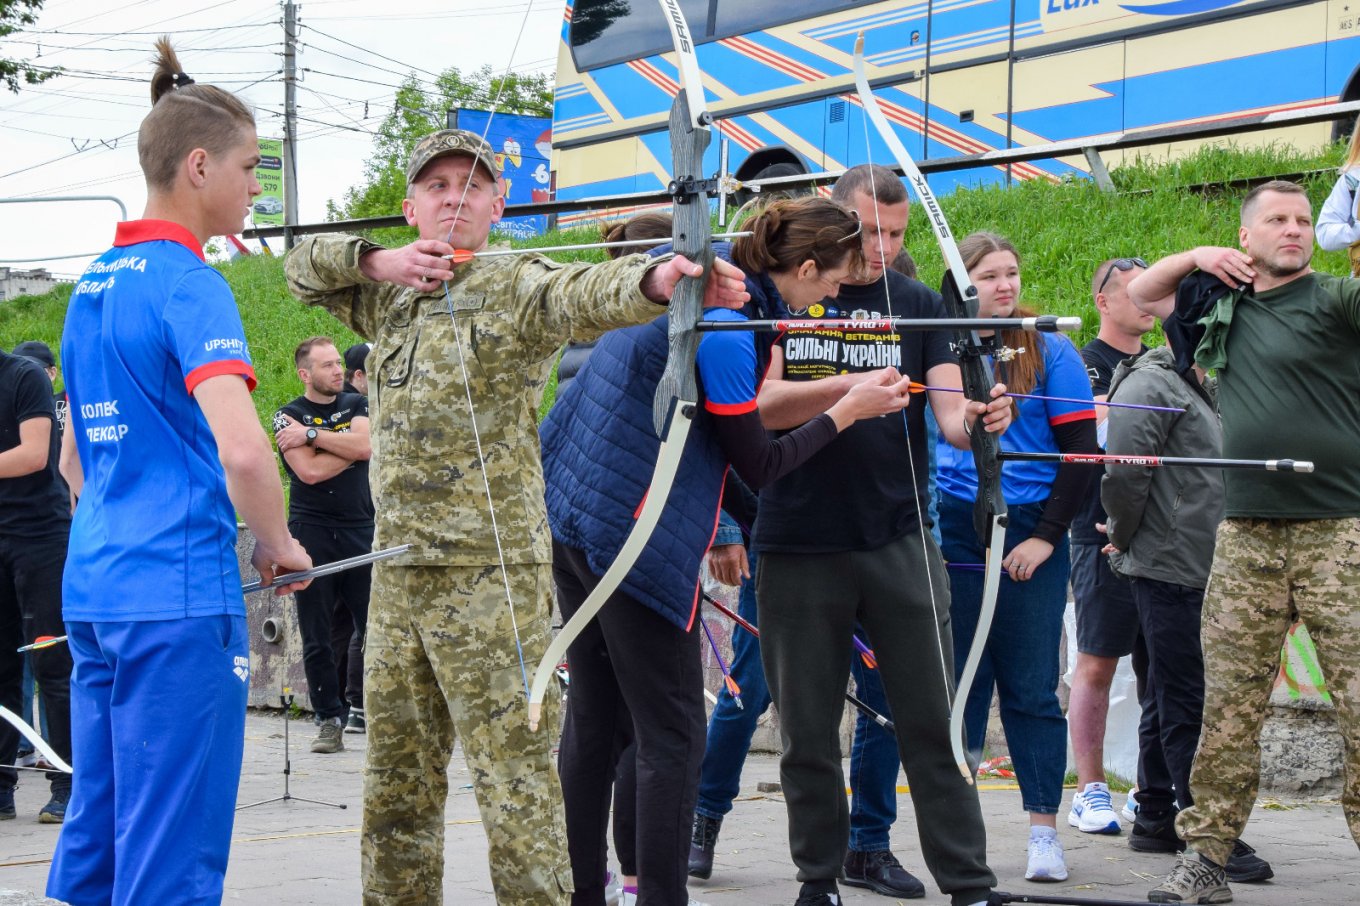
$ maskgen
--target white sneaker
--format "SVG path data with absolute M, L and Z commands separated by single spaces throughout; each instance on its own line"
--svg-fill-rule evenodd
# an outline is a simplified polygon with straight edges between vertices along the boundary
M 1138 802 L 1135 797 L 1135 790 L 1130 790 L 1125 803 L 1120 812 L 1121 816 L 1128 822 L 1135 822 L 1139 808 Z
M 1118 816 L 1113 810 L 1108 785 L 1100 782 L 1092 782 L 1074 795 L 1067 823 L 1085 833 L 1096 834 L 1119 834 L 1121 829 Z
M 1025 876 L 1026 880 L 1042 882 L 1059 882 L 1068 879 L 1068 870 L 1065 863 L 1063 849 L 1057 838 L 1056 831 L 1045 827 L 1032 827 L 1029 841 L 1027 870 Z
M 611 871 L 606 872 L 605 899 L 606 906 L 619 906 L 623 893 L 621 879 Z

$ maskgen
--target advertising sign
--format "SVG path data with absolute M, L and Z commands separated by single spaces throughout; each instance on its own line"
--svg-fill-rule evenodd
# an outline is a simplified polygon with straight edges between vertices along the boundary
M 252 208 L 252 219 L 255 226 L 276 226 L 284 224 L 284 152 L 282 139 L 259 138 L 258 145 L 261 159 L 255 170 L 255 176 L 264 191 L 254 201 Z
M 463 129 L 481 135 L 485 132 L 487 141 L 495 151 L 505 184 L 507 204 L 523 204 L 550 200 L 550 182 L 551 118 L 499 113 L 493 116 L 487 111 L 460 109 L 449 113 L 449 127 Z M 496 231 L 511 238 L 519 239 L 543 234 L 547 226 L 547 216 L 507 217 L 494 227 Z M 488 117 L 491 125 L 487 131 Z

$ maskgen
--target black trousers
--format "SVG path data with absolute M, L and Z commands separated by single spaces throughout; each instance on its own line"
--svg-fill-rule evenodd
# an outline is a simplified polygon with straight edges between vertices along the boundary
M 371 581 L 371 566 L 366 565 L 313 580 L 312 585 L 295 595 L 299 629 L 303 643 L 304 670 L 308 684 L 310 704 L 317 719 L 345 718 L 350 704 L 362 703 L 362 655 L 352 664 L 351 641 L 355 636 L 362 637 L 366 627 Z M 339 528 L 294 521 L 289 523 L 290 532 L 306 550 L 317 566 L 369 552 L 372 547 L 374 527 Z M 349 617 L 348 630 L 342 630 L 345 637 L 338 641 L 333 637 L 334 617 L 338 608 L 346 609 Z M 342 697 L 357 671 L 359 689 L 348 692 L 348 704 Z M 338 665 L 342 659 L 347 660 L 343 669 Z
M 568 651 L 570 682 L 559 760 L 571 862 L 576 885 L 572 906 L 603 906 L 607 859 L 606 834 L 617 761 L 631 737 L 636 747 L 636 869 L 639 880 L 639 906 L 687 906 L 688 849 L 706 734 L 699 627 L 686 631 L 630 597 L 617 591 Z M 554 571 L 563 619 L 570 619 L 598 582 L 582 551 L 554 543 Z
M 16 650 L 43 635 L 58 636 L 67 634 L 62 616 L 62 580 L 69 534 L 62 532 L 40 537 L 0 535 L 0 704 L 18 715 L 21 708 L 21 686 L 24 656 Z M 70 691 L 72 660 L 68 645 L 63 643 L 31 652 L 34 676 L 47 711 L 46 737 L 59 756 L 71 761 Z M 20 735 L 8 722 L 0 722 L 0 788 L 14 788 L 18 774 L 12 767 L 16 758 Z M 46 773 L 53 791 L 71 788 L 71 776 L 59 771 Z
M 820 554 L 760 552 L 755 584 L 760 608 L 761 650 L 766 677 L 779 714 L 784 753 L 779 767 L 789 818 L 790 849 L 801 882 L 838 879 L 848 847 L 849 818 L 838 733 L 854 649 L 850 638 L 858 620 L 870 638 L 895 726 L 901 760 L 909 782 L 925 864 L 940 888 L 955 904 L 983 901 L 997 881 L 986 863 L 986 833 L 976 789 L 966 781 L 952 757 L 948 728 L 954 684 L 948 577 L 934 538 L 913 532 L 876 550 Z
M 1146 578 L 1134 578 L 1131 584 L 1148 658 L 1146 681 L 1140 695 L 1139 791 L 1136 795 L 1141 810 L 1156 813 L 1175 807 L 1183 809 L 1193 804 L 1190 788 L 1190 775 L 1200 735 L 1204 702 L 1204 672 L 1200 633 L 1204 590 Z

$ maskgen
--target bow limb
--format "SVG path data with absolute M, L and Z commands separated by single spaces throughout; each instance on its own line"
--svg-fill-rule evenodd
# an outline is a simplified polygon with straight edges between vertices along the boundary
M 4 706 L 0 706 L 0 718 L 11 724 L 56 770 L 70 774 L 74 772 L 70 764 L 60 757 L 52 747 L 42 737 L 37 730 L 24 721 L 16 714 Z
M 978 424 L 969 439 L 978 475 L 978 494 L 974 508 L 974 527 L 987 550 L 986 575 L 978 624 L 951 706 L 950 731 L 952 751 L 961 773 L 971 785 L 975 769 L 969 764 L 964 745 L 964 715 L 968 696 L 990 632 L 1000 586 L 1000 563 L 1003 555 L 1007 512 L 1001 486 L 1000 447 L 998 437 Z M 858 98 L 867 116 L 888 147 L 926 211 L 932 229 L 948 266 L 942 289 L 945 311 L 950 318 L 977 318 L 977 292 L 969 278 L 954 237 L 934 193 L 882 113 L 865 74 L 862 33 L 856 40 L 853 67 Z M 968 399 L 988 403 L 995 378 L 986 357 L 995 347 L 995 334 L 984 339 L 977 330 L 956 330 L 954 348 L 960 359 L 963 388 Z
M 653 476 L 642 508 L 619 553 L 588 598 L 554 638 L 535 670 L 529 696 L 529 724 L 536 731 L 541 718 L 542 704 L 555 668 L 582 630 L 612 596 L 637 561 L 655 529 L 670 494 L 697 409 L 698 391 L 694 368 L 699 336 L 696 327 L 702 316 L 704 294 L 713 261 L 708 194 L 711 186 L 701 177 L 704 153 L 711 140 L 709 116 L 692 39 L 678 0 L 659 0 L 665 20 L 670 28 L 682 86 L 674 99 L 669 123 L 674 175 L 667 190 L 672 195 L 673 250 L 703 267 L 701 276 L 680 278 L 669 305 L 667 361 L 654 398 L 654 424 L 661 441 Z

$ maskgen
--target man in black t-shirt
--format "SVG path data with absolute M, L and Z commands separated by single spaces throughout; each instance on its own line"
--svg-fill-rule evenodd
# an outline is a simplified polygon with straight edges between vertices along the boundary
M 952 679 L 948 581 L 938 548 L 921 515 L 929 481 L 923 406 L 913 404 L 901 416 L 865 420 L 847 429 L 805 464 L 762 490 L 754 533 L 763 663 L 772 696 L 779 710 L 784 747 L 780 773 L 788 808 L 791 852 L 803 882 L 797 906 L 827 906 L 839 902 L 837 877 L 865 882 L 868 866 L 847 849 L 849 821 L 837 734 L 849 672 L 852 631 L 857 621 L 870 637 L 896 729 L 901 760 L 913 790 L 929 790 L 914 801 L 927 869 L 956 904 L 984 902 L 996 880 L 986 863 L 985 830 L 975 788 L 962 777 L 952 757 L 948 730 Z M 824 411 L 859 382 L 880 376 L 885 368 L 935 386 L 961 387 L 961 373 L 943 332 L 877 333 L 830 329 L 786 334 L 777 345 L 759 400 L 762 418 L 771 429 L 791 429 Z M 806 318 L 943 317 L 941 298 L 921 284 L 888 270 L 905 233 L 909 206 L 902 180 L 886 168 L 862 164 L 839 179 L 832 198 L 860 215 L 868 271 L 856 285 L 842 284 L 838 295 L 808 309 Z M 949 443 L 968 448 L 967 430 L 982 430 L 980 405 L 950 392 L 931 392 L 928 400 Z M 987 429 L 1003 431 L 1011 419 L 1008 401 L 1000 398 L 987 407 Z
M 1100 500 L 1101 467 L 1091 467 L 1097 470 L 1082 508 L 1071 525 L 1071 584 L 1075 607 L 1077 649 L 1068 712 L 1069 731 L 1077 770 L 1077 788 L 1067 822 L 1087 834 L 1119 834 L 1121 827 L 1107 786 L 1103 762 L 1110 689 L 1120 657 L 1132 653 L 1136 675 L 1145 676 L 1146 654 L 1139 632 L 1138 616 L 1128 582 L 1112 573 L 1103 550 L 1109 539 L 1098 527 L 1107 521 Z M 1106 400 L 1115 367 L 1123 360 L 1148 350 L 1141 338 L 1155 326 L 1155 319 L 1136 308 L 1129 299 L 1126 284 L 1148 267 L 1142 258 L 1119 258 L 1103 261 L 1095 270 L 1091 285 L 1094 303 L 1100 319 L 1098 335 L 1081 350 L 1096 401 Z M 1097 429 L 1103 448 L 1108 408 L 1097 406 Z M 1140 848 L 1132 838 L 1129 845 Z
M 370 551 L 374 533 L 374 511 L 368 483 L 368 461 L 371 455 L 367 399 L 362 395 L 343 392 L 345 365 L 332 339 L 314 336 L 300 343 L 295 352 L 295 365 L 306 392 L 277 411 L 273 423 L 277 444 L 290 480 L 289 528 L 318 566 Z M 365 632 L 372 569 L 366 566 L 319 578 L 295 596 L 310 700 L 320 730 L 310 749 L 317 753 L 341 752 L 347 719 L 358 733 L 363 729 L 362 688 L 345 674 L 362 676 L 362 664 L 347 664 L 347 672 L 339 670 L 337 653 L 349 650 L 351 635 L 334 638 L 335 612 L 340 608 L 347 610 L 354 635 Z
M 16 714 L 20 709 L 23 656 L 16 650 L 40 637 L 65 635 L 62 617 L 62 580 L 70 528 L 70 506 L 66 488 L 58 471 L 60 437 L 50 381 L 39 365 L 26 357 L 0 353 L 0 704 Z M 58 755 L 69 761 L 71 755 L 69 680 L 73 663 L 67 646 L 57 645 L 34 651 L 33 667 L 48 713 L 47 738 Z M 20 736 L 9 722 L 0 722 L 0 801 L 0 819 L 15 818 L 13 791 L 18 778 L 13 766 Z M 46 775 L 51 785 L 51 799 L 38 814 L 42 823 L 63 823 L 71 786 L 71 776 L 54 770 Z

